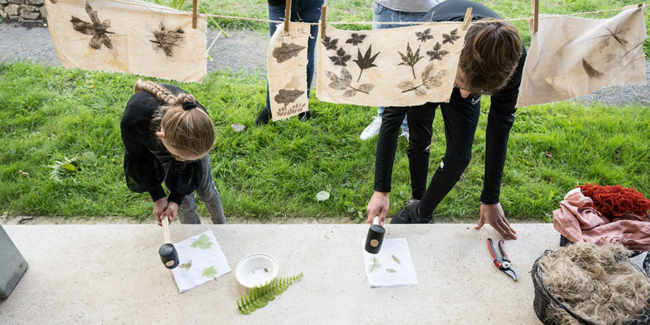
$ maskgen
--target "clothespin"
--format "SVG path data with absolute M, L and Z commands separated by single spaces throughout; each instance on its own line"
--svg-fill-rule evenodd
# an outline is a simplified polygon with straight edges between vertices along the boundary
M 539 0 L 532 0 L 532 5 L 533 25 L 533 33 L 537 33 L 538 31 L 539 10 Z
M 196 29 L 197 27 L 198 10 L 199 4 L 199 0 L 193 0 L 193 5 L 192 24 L 192 28 Z
M 291 0 L 286 0 L 285 15 L 284 30 L 285 32 L 289 32 L 289 26 L 291 15 Z
M 472 11 L 472 7 L 468 7 L 470 8 L 467 8 L 463 23 L 462 30 L 467 30 L 472 20 L 472 14 L 471 16 Z
M 327 5 L 323 5 L 322 7 L 321 18 L 320 28 L 321 28 L 320 32 L 321 36 L 321 39 L 325 39 L 326 37 L 327 20 L 326 19 L 327 9 Z

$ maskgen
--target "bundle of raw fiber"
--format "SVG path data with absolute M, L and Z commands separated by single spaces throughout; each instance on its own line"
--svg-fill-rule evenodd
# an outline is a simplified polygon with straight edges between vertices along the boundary
M 577 243 L 560 248 L 553 252 L 548 252 L 536 262 L 540 277 L 534 277 L 536 287 L 542 287 L 540 280 L 548 288 L 548 292 L 560 303 L 577 316 L 594 324 L 612 325 L 635 324 L 647 324 L 648 320 L 646 314 L 650 306 L 650 280 L 635 266 L 629 260 L 630 252 L 620 245 L 612 244 L 598 245 L 587 243 Z M 557 324 L 578 325 L 583 323 L 560 306 L 551 304 L 547 311 L 547 324 Z M 636 322 L 641 318 L 643 322 Z
M 650 201 L 641 193 L 632 188 L 626 188 L 619 185 L 609 186 L 601 186 L 597 184 L 587 184 L 579 186 L 584 195 L 591 198 L 594 204 L 594 208 L 604 216 L 613 221 L 621 219 L 630 219 L 642 221 L 648 221 L 648 217 L 650 213 Z

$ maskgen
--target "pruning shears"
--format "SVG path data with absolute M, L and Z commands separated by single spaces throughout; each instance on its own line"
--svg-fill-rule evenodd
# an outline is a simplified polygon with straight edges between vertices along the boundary
M 518 274 L 515 269 L 511 268 L 511 262 L 508 257 L 503 247 L 504 240 L 499 241 L 498 245 L 500 252 L 500 256 L 498 256 L 494 248 L 492 239 L 488 237 L 488 248 L 490 252 L 494 259 L 494 263 L 497 268 L 507 274 L 511 277 L 516 281 L 518 281 Z

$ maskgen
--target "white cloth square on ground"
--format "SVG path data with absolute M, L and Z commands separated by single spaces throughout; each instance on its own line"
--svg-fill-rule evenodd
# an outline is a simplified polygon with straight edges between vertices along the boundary
M 364 260 L 366 273 L 371 287 L 416 286 L 418 282 L 416 273 L 411 256 L 406 238 L 396 238 L 394 239 L 384 239 L 380 252 L 377 254 L 371 254 L 364 250 Z
M 172 272 L 175 280 L 181 293 L 213 280 L 225 274 L 229 273 L 231 269 L 224 254 L 219 245 L 212 231 L 209 230 L 200 234 L 191 237 L 174 245 L 179 257 L 179 265 Z

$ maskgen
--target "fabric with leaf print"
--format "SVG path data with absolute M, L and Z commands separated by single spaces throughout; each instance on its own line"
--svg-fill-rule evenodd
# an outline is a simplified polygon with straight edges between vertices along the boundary
M 230 272 L 231 268 L 212 231 L 212 229 L 193 236 L 174 245 L 178 253 L 180 265 L 171 271 L 181 293 L 201 285 L 215 280 L 219 277 Z
M 371 106 L 410 106 L 419 105 L 429 102 L 448 102 L 452 91 L 460 53 L 466 32 L 462 30 L 462 23 L 447 22 L 392 29 L 385 29 L 354 31 L 340 30 L 328 25 L 325 39 L 318 39 L 317 96 L 320 100 L 335 103 Z
M 382 245 L 381 250 L 376 254 L 371 254 L 364 250 L 364 257 L 365 269 L 368 280 L 371 287 L 413 286 L 418 285 L 417 275 L 411 257 L 407 241 L 405 238 L 391 238 L 389 239 L 384 239 Z M 365 240 L 363 244 L 365 248 Z
M 128 0 L 90 0 L 86 1 L 58 0 L 55 5 L 50 1 L 44 1 L 47 11 L 48 26 L 56 52 L 62 64 L 67 68 L 121 72 L 150 76 L 165 79 L 172 79 L 184 82 L 201 81 L 207 74 L 206 57 L 206 15 L 200 15 L 197 20 L 197 28 L 192 28 L 192 17 L 185 12 L 154 4 Z
M 531 35 L 532 41 L 526 60 L 517 103 L 518 107 L 556 102 L 570 99 L 586 95 L 603 87 L 613 85 L 646 85 L 645 61 L 643 47 L 647 36 L 643 8 L 627 9 L 610 19 L 588 19 L 568 16 L 546 17 L 538 21 L 538 32 Z
M 272 117 L 274 121 L 287 118 L 308 110 L 307 83 L 306 72 L 308 60 L 307 55 L 307 50 L 310 33 L 310 24 L 291 22 L 289 32 L 284 32 L 283 24 L 279 24 L 269 43 L 268 54 L 268 75 L 269 89 Z M 329 41 L 328 46 L 336 50 L 337 42 Z M 345 64 L 345 62 L 339 58 L 340 63 Z

